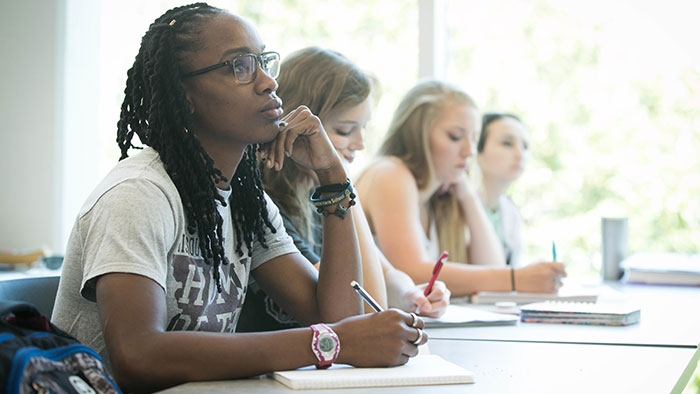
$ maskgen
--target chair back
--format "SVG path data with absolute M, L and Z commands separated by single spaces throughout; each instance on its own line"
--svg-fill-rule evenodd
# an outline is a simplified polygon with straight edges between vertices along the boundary
M 59 283 L 60 276 L 47 276 L 45 277 L 34 277 L 0 280 L 0 300 L 28 302 L 33 305 L 44 315 L 50 320 Z

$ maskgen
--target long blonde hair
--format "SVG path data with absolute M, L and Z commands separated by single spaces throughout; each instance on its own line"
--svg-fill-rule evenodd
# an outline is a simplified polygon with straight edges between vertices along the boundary
M 368 98 L 374 85 L 374 80 L 370 75 L 364 72 L 348 59 L 337 52 L 316 47 L 307 47 L 291 54 L 282 62 L 279 75 L 277 79 L 279 86 L 277 94 L 283 101 L 283 107 L 286 113 L 304 104 L 322 120 L 333 110 L 345 107 L 349 108 L 360 104 Z M 311 219 L 313 212 L 309 202 L 309 194 L 314 178 L 311 172 L 290 160 L 285 160 L 283 169 L 278 172 L 261 165 L 264 188 L 273 200 L 286 214 L 303 238 L 309 239 L 312 230 Z
M 383 156 L 394 156 L 400 159 L 410 171 L 415 179 L 419 190 L 423 190 L 430 185 L 435 173 L 430 148 L 430 134 L 435 123 L 447 105 L 455 103 L 466 104 L 476 108 L 475 101 L 461 89 L 442 81 L 434 80 L 426 80 L 415 85 L 402 99 L 394 114 L 384 141 L 378 153 Z M 440 249 L 449 251 L 451 261 L 468 263 L 467 248 L 469 240 L 469 231 L 460 204 L 451 194 L 440 195 L 436 193 L 429 199 L 437 229 Z

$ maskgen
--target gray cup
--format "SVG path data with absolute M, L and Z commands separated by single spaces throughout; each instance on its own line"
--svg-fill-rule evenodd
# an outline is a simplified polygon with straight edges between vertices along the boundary
M 601 222 L 602 242 L 602 262 L 601 275 L 603 280 L 608 281 L 616 281 L 620 279 L 622 275 L 622 271 L 620 267 L 621 261 L 626 258 L 627 254 L 628 226 L 628 222 L 627 218 L 608 218 L 604 217 Z

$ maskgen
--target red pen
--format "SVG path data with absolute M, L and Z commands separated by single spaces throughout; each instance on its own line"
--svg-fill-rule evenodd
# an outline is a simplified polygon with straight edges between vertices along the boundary
M 444 263 L 444 261 L 447 257 L 449 252 L 445 251 L 444 251 L 438 259 L 434 267 L 431 279 L 423 295 L 427 297 L 430 293 L 433 287 L 435 281 Z

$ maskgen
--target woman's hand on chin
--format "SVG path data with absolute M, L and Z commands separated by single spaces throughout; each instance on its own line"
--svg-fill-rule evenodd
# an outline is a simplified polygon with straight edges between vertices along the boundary
M 319 118 L 312 113 L 307 107 L 302 105 L 290 112 L 280 120 L 280 131 L 276 138 L 262 147 L 261 157 L 267 161 L 266 165 L 270 168 L 281 170 L 285 157 L 289 157 L 300 165 L 318 173 L 322 173 L 344 168 L 340 159 L 328 138 Z
M 460 201 L 464 201 L 470 199 L 477 198 L 476 189 L 472 184 L 470 180 L 466 171 L 464 171 L 455 182 L 451 183 L 446 183 L 442 184 L 438 190 L 438 195 L 450 194 L 454 196 Z

